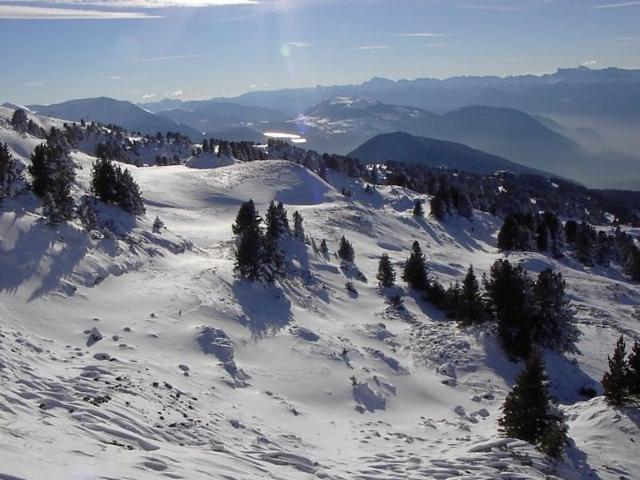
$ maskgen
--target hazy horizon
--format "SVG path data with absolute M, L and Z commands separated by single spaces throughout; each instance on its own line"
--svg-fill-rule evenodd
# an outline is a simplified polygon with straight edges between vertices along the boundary
M 609 65 L 624 68 L 639 68 L 638 48 L 640 44 L 640 1 L 593 0 L 401 0 L 397 1 L 273 0 L 138 0 L 125 2 L 112 0 L 0 0 L 0 52 L 8 67 L 0 81 L 4 99 L 21 104 L 54 103 L 73 98 L 106 96 L 140 102 L 169 98 L 202 99 L 235 96 L 248 91 L 362 83 L 371 78 L 446 78 L 465 75 L 511 75 L 551 73 L 559 67 L 587 66 L 598 69 Z

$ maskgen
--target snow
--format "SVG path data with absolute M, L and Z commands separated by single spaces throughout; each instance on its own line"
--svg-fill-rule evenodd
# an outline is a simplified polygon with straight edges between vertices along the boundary
M 606 269 L 597 270 L 531 253 L 511 254 L 534 272 L 550 264 L 564 273 L 581 334 L 573 354 L 545 353 L 553 391 L 568 417 L 572 442 L 562 460 L 553 463 L 524 442 L 500 437 L 496 431 L 501 404 L 522 365 L 509 362 L 488 327 L 462 329 L 399 282 L 404 308 L 391 307 L 375 280 L 378 257 L 386 251 L 396 267 L 404 260 L 414 239 L 420 242 L 435 276 L 445 284 L 462 277 L 470 263 L 481 274 L 500 256 L 496 248 L 497 218 L 478 212 L 472 221 L 453 217 L 444 224 L 410 215 L 415 199 L 429 199 L 398 187 L 378 187 L 370 194 L 359 181 L 331 173 L 327 182 L 299 165 L 286 161 L 240 162 L 210 159 L 209 164 L 140 168 L 128 165 L 146 200 L 147 216 L 136 221 L 111 207 L 101 207 L 99 216 L 113 220 L 118 235 L 91 236 L 75 224 L 49 228 L 39 217 L 36 200 L 28 193 L 4 204 L 0 218 L 0 478 L 46 479 L 91 478 L 279 479 L 528 478 L 607 479 L 634 478 L 640 470 L 636 441 L 640 438 L 638 408 L 612 409 L 599 397 L 587 401 L 577 391 L 586 384 L 601 393 L 600 379 L 617 336 L 638 337 L 639 286 Z M 298 209 L 304 217 L 305 231 L 318 244 L 325 237 L 331 254 L 326 258 L 295 240 L 287 240 L 288 259 L 293 266 L 287 279 L 272 286 L 242 282 L 233 276 L 233 242 L 230 227 L 241 203 L 252 197 L 263 215 L 270 200 L 283 201 L 290 215 Z M 0 135 L 24 161 L 37 141 L 0 124 Z M 355 244 L 355 268 L 343 269 L 334 254 L 342 234 Z M 76 195 L 87 191 L 92 156 L 75 152 L 78 170 Z M 161 233 L 150 233 L 156 215 L 167 225 Z M 349 280 L 357 287 L 357 297 L 344 289 Z M 355 193 L 348 200 L 338 192 L 344 187 Z

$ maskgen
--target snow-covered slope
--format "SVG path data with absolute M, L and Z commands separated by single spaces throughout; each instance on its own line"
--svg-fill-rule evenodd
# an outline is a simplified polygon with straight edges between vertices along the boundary
M 573 444 L 556 466 L 524 442 L 501 438 L 496 432 L 501 403 L 521 366 L 508 361 L 489 330 L 460 328 L 400 284 L 406 295 L 403 311 L 389 305 L 375 284 L 378 257 L 386 251 L 396 265 L 404 260 L 414 239 L 423 245 L 434 276 L 445 283 L 461 277 L 469 264 L 484 273 L 499 256 L 494 243 L 499 220 L 478 212 L 473 221 L 454 218 L 444 224 L 410 215 L 416 194 L 400 188 L 380 187 L 370 194 L 355 180 L 331 173 L 327 182 L 298 165 L 283 160 L 195 167 L 129 167 L 146 198 L 147 216 L 113 239 L 93 239 L 73 225 L 51 229 L 38 219 L 30 196 L 19 197 L 0 210 L 0 478 L 46 479 L 91 478 L 277 479 L 550 478 L 635 478 L 640 467 L 635 451 L 640 434 L 637 409 L 613 410 L 599 397 L 586 402 L 577 391 L 583 386 L 599 387 L 607 356 L 619 334 L 638 337 L 637 307 L 640 303 L 640 287 L 606 270 L 588 269 L 570 261 L 562 263 L 537 254 L 513 255 L 534 272 L 550 265 L 564 272 L 582 334 L 576 355 L 545 355 L 553 388 L 568 416 Z M 239 281 L 233 276 L 233 243 L 230 227 L 241 203 L 253 197 L 262 213 L 271 199 L 284 202 L 290 214 L 297 209 L 304 215 L 306 234 L 317 243 L 326 238 L 331 253 L 327 258 L 292 239 L 286 245 L 291 268 L 287 279 L 270 286 Z M 334 254 L 342 234 L 355 244 L 357 270 L 342 269 Z M 92 158 L 85 154 L 73 154 L 79 166 L 77 191 L 86 189 Z M 10 137 L 13 151 L 27 151 L 34 141 L 27 137 Z M 168 229 L 152 235 L 150 221 L 158 215 Z M 357 295 L 344 289 L 348 280 L 354 283 Z M 354 192 L 350 199 L 339 194 L 342 187 Z M 116 211 L 100 213 L 117 219 Z

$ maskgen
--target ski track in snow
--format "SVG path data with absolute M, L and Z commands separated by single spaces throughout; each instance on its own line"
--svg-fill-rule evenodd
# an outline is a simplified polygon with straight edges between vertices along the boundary
M 40 223 L 30 209 L 6 211 L 30 199 L 23 196 L 0 213 L 0 479 L 104 478 L 335 479 L 633 479 L 639 474 L 640 417 L 637 408 L 611 409 L 598 397 L 587 401 L 576 392 L 584 384 L 597 389 L 608 356 L 619 333 L 637 339 L 640 288 L 609 270 L 588 270 L 568 260 L 561 262 L 535 254 L 513 254 L 534 272 L 550 265 L 563 271 L 576 311 L 580 336 L 575 354 L 546 354 L 553 389 L 568 417 L 572 442 L 560 462 L 551 462 L 525 442 L 500 437 L 496 431 L 501 404 L 521 366 L 507 361 L 488 328 L 461 329 L 407 289 L 402 310 L 390 306 L 375 284 L 378 255 L 387 250 L 396 267 L 404 260 L 414 238 L 420 241 L 435 276 L 446 284 L 461 277 L 470 263 L 481 274 L 499 257 L 494 243 L 499 221 L 479 212 L 472 222 L 454 217 L 444 224 L 411 218 L 410 210 L 417 195 L 399 188 L 383 187 L 368 195 L 357 181 L 333 174 L 327 183 L 304 168 L 286 161 L 247 163 L 223 162 L 219 168 L 160 167 L 130 168 L 147 201 L 147 217 L 115 238 L 91 238 L 72 226 L 53 229 Z M 270 199 L 283 201 L 290 215 L 297 209 L 304 215 L 306 233 L 318 243 L 325 237 L 331 252 L 327 258 L 293 240 L 286 240 L 292 269 L 287 279 L 272 286 L 237 281 L 233 275 L 233 245 L 230 227 L 241 202 L 253 197 L 263 214 Z M 342 233 L 354 243 L 357 269 L 342 269 L 334 253 Z M 37 142 L 14 134 L 0 124 L 0 135 L 23 160 Z M 92 157 L 77 152 L 79 191 L 87 188 Z M 148 234 L 156 214 L 168 225 L 160 234 Z M 344 186 L 356 193 L 346 200 L 338 192 Z M 349 295 L 345 282 L 353 281 L 358 295 Z

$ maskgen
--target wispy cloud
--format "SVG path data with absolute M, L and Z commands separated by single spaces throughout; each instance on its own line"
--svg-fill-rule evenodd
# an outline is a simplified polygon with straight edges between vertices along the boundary
M 307 48 L 313 46 L 313 44 L 305 42 L 295 41 L 291 41 L 293 42 L 287 42 L 285 45 L 296 48 Z
M 142 100 L 145 101 L 150 100 L 156 97 L 156 95 L 155 93 L 151 93 L 149 94 L 145 94 L 142 96 Z
M 41 7 L 29 5 L 10 5 L 0 4 L 0 20 L 102 20 L 125 19 L 147 19 L 160 18 L 156 15 L 152 15 L 142 12 L 105 11 L 101 10 L 91 10 L 67 8 L 59 8 Z
M 191 7 L 191 8 L 217 6 L 248 5 L 256 5 L 260 3 L 259 0 L 1 0 L 0 3 L 10 3 L 14 4 L 27 3 L 30 5 L 43 5 L 47 6 L 54 5 L 83 6 L 125 9 L 151 9 L 168 8 Z
M 110 76 L 106 76 L 106 78 L 107 80 L 118 81 L 124 80 L 124 77 L 117 75 L 108 75 Z
M 389 46 L 385 45 L 366 45 L 362 46 L 358 46 L 354 48 L 357 50 L 364 51 L 369 51 L 384 50 L 389 48 Z
M 166 96 L 171 97 L 179 97 L 185 94 L 183 90 L 175 90 L 177 91 L 169 92 L 165 93 Z
M 178 55 L 172 55 L 155 57 L 141 58 L 134 60 L 134 63 L 160 62 L 178 60 L 198 58 L 204 57 L 206 54 L 180 54 Z
M 29 88 L 36 88 L 44 86 L 44 82 L 40 81 L 30 81 L 23 83 L 22 86 Z
M 636 1 L 631 1 L 615 3 L 609 3 L 593 5 L 589 8 L 594 9 L 600 9 L 621 8 L 633 6 L 640 6 L 640 0 L 634 0 Z
M 435 43 L 428 43 L 421 46 L 424 48 L 440 48 L 446 46 L 446 43 L 442 42 L 439 42 Z
M 431 38 L 442 37 L 447 36 L 447 34 L 439 33 L 421 32 L 423 33 L 397 33 L 392 36 L 398 37 L 415 38 Z
M 598 63 L 596 60 L 588 60 L 581 63 L 581 66 L 589 67 L 594 66 Z

